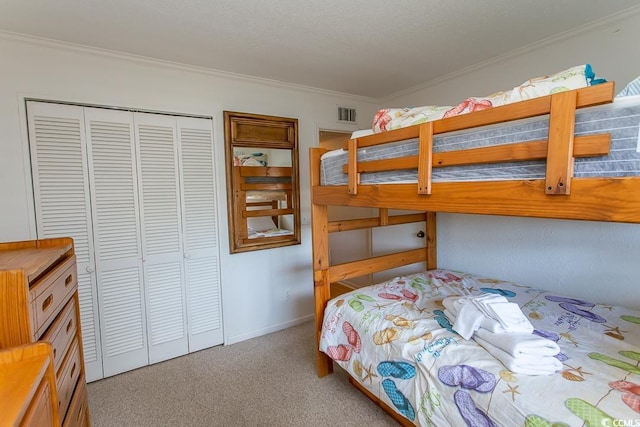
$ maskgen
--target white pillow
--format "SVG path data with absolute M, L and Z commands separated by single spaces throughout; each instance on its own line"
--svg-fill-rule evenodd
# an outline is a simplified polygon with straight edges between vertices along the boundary
M 640 76 L 633 80 L 622 90 L 616 95 L 616 98 L 621 97 L 637 95 L 640 95 Z

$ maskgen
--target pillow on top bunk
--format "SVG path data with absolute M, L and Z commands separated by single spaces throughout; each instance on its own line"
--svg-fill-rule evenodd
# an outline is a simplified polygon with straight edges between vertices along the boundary
M 372 127 L 375 133 L 409 126 L 453 116 L 482 110 L 564 91 L 578 89 L 605 82 L 607 80 L 597 78 L 590 64 L 585 64 L 570 68 L 548 76 L 533 78 L 510 90 L 499 92 L 483 97 L 469 97 L 456 106 L 433 106 L 397 109 L 382 109 L 378 111 L 374 118 Z
M 235 153 L 233 161 L 234 161 L 234 166 L 268 166 L 268 155 L 265 153 Z
M 633 80 L 622 90 L 616 95 L 616 98 L 628 96 L 640 95 L 640 76 Z

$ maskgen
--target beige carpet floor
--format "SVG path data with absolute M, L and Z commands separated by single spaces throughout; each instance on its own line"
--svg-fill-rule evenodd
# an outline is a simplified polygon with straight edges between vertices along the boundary
M 347 382 L 346 374 L 338 368 L 334 374 L 321 378 L 316 377 L 313 329 L 313 323 L 309 322 L 295 327 L 232 345 L 212 348 L 91 383 L 88 387 L 91 418 L 93 427 L 120 426 L 262 426 L 269 427 L 302 426 L 306 427 L 325 426 L 345 427 L 350 426 L 398 426 L 389 416 Z

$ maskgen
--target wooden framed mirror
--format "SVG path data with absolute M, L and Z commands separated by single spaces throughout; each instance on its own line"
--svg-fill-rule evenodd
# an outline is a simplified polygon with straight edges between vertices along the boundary
M 230 252 L 235 253 L 300 244 L 300 212 L 299 189 L 298 148 L 298 119 L 224 111 L 227 191 L 229 226 Z

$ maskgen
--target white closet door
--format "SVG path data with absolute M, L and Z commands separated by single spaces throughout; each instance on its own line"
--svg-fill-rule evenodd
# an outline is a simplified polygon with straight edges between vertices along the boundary
M 178 117 L 178 136 L 180 152 L 184 245 L 184 254 L 186 270 L 186 283 L 189 336 L 189 352 L 191 352 L 223 343 L 221 294 L 216 202 L 215 165 L 211 120 Z
M 92 381 L 103 377 L 101 348 L 99 336 L 98 306 L 91 220 L 89 183 L 85 145 L 84 111 L 82 107 L 29 101 L 27 107 L 37 230 L 37 238 L 72 237 L 77 261 L 82 337 L 87 381 Z
M 153 114 L 135 113 L 134 117 L 138 152 L 140 198 L 144 268 L 144 275 L 147 309 L 149 354 L 150 364 L 188 353 L 188 347 L 184 279 L 178 159 L 175 117 Z
M 141 238 L 138 210 L 138 195 L 133 122 L 133 116 L 130 112 L 90 108 L 85 108 L 85 120 L 87 134 L 94 234 L 100 317 L 104 375 L 110 376 L 148 364 L 143 278 Z
M 212 120 L 168 116 L 30 101 L 27 106 L 38 238 L 69 236 L 74 239 L 78 266 L 80 307 L 87 380 L 91 381 L 222 343 L 222 315 Z

